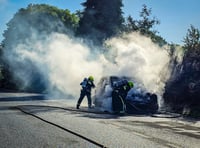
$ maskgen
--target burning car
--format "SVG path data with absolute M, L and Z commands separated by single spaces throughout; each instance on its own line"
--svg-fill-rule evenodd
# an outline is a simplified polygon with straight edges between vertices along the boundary
M 125 100 L 126 108 L 126 112 L 130 114 L 141 113 L 155 113 L 158 109 L 158 104 L 157 95 L 153 93 L 147 92 L 141 85 L 137 85 L 129 91 Z M 122 80 L 126 80 L 130 81 L 135 82 L 133 78 L 128 77 L 108 76 L 109 77 L 105 77 L 101 78 L 101 79 L 97 85 L 95 92 L 95 94 L 93 97 L 93 102 L 96 108 L 97 108 L 102 111 L 111 112 L 112 114 L 112 93 L 114 86 L 116 82 Z

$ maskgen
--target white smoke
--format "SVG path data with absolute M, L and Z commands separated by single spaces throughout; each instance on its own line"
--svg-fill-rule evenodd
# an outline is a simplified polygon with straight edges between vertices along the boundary
M 32 75 L 31 70 L 38 70 L 39 72 L 45 79 L 44 81 L 48 87 L 48 93 L 51 92 L 51 95 L 57 95 L 57 92 L 77 98 L 79 97 L 80 89 L 80 83 L 84 77 L 88 77 L 89 75 L 93 75 L 96 83 L 104 76 L 115 75 L 135 77 L 133 78 L 144 86 L 146 90 L 160 94 L 161 94 L 167 77 L 167 72 L 164 78 L 162 74 L 166 70 L 169 59 L 167 52 L 156 45 L 148 38 L 136 33 L 127 34 L 120 37 L 113 38 L 105 42 L 109 54 L 113 57 L 116 63 L 107 60 L 103 54 L 91 52 L 93 49 L 82 43 L 80 39 L 65 34 L 53 33 L 44 39 L 38 34 L 31 31 L 32 37 L 27 39 L 26 42 L 20 43 L 11 50 L 6 53 L 5 55 L 12 67 L 17 78 L 21 80 L 24 87 L 29 86 L 29 80 Z M 20 69 L 16 62 L 21 64 Z M 35 66 L 31 69 L 30 63 Z
M 74 39 L 69 36 L 62 34 L 57 33 L 53 33 L 45 39 L 41 40 L 40 36 L 34 35 L 24 43 L 18 44 L 12 52 L 9 51 L 6 55 L 12 66 L 14 73 L 23 83 L 25 87 L 29 85 L 29 78 L 31 77 L 30 68 L 30 62 L 26 61 L 31 61 L 36 69 L 31 70 L 38 70 L 39 72 L 46 80 L 48 88 L 48 92 L 52 92 L 52 96 L 57 91 L 76 97 L 78 97 L 79 93 L 79 88 L 80 90 L 79 84 L 82 79 L 90 75 L 94 75 L 96 79 L 100 76 L 102 72 L 102 67 L 96 59 L 95 61 L 90 59 L 90 52 L 88 47 L 82 44 L 78 40 Z M 19 68 L 14 61 L 16 61 L 23 65 L 23 69 Z
M 160 94 L 162 94 L 163 88 L 165 84 L 165 82 L 168 78 L 168 69 L 169 59 L 170 61 L 168 54 L 166 50 L 161 48 L 157 45 L 152 42 L 151 39 L 144 36 L 142 36 L 138 33 L 130 33 L 118 38 L 114 38 L 108 41 L 107 42 L 107 43 L 112 49 L 116 51 L 116 58 L 117 64 L 115 68 L 113 70 L 119 75 L 123 75 L 133 77 L 137 80 L 136 81 L 144 85 L 144 86 L 148 91 L 153 92 Z

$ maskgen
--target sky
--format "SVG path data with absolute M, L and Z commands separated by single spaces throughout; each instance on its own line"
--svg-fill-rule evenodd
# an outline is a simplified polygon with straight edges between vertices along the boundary
M 187 31 L 190 27 L 191 24 L 196 28 L 200 29 L 200 8 L 199 10 L 200 4 L 200 0 L 123 0 L 124 5 L 122 9 L 126 18 L 130 14 L 134 19 L 139 20 L 139 13 L 141 10 L 144 3 L 147 7 L 152 9 L 152 16 L 154 16 L 160 21 L 159 25 L 155 26 L 155 28 L 159 33 L 158 35 L 162 36 L 166 41 L 170 43 L 183 44 L 183 39 L 186 35 Z M 6 25 L 9 21 L 20 8 L 26 8 L 30 3 L 35 4 L 39 4 L 43 3 L 55 6 L 61 9 L 68 9 L 72 12 L 76 12 L 76 10 L 82 10 L 83 8 L 81 5 L 82 2 L 85 2 L 85 0 L 0 0 L 0 43 L 3 39 L 3 35 L 2 37 L 3 31 L 7 29 Z

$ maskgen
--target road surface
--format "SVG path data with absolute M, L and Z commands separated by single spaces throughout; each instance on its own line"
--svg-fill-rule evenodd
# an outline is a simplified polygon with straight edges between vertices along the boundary
M 0 148 L 11 148 L 15 147 L 20 148 L 26 147 L 33 148 L 39 147 L 66 148 L 94 148 L 98 147 L 119 148 L 163 148 L 167 147 L 174 148 L 200 148 L 200 121 L 186 120 L 180 117 L 176 118 L 163 118 L 142 115 L 138 116 L 118 116 L 110 114 L 96 113 L 94 109 L 88 110 L 84 107 L 80 110 L 73 109 L 73 101 L 61 100 L 46 100 L 41 95 L 33 94 L 0 93 L 0 137 Z

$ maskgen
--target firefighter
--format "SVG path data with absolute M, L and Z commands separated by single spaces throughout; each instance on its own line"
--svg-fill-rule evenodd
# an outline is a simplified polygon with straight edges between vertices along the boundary
M 114 88 L 112 92 L 112 108 L 114 113 L 125 113 L 126 109 L 125 99 L 130 89 L 133 88 L 134 85 L 133 82 L 129 81 L 129 82 L 126 80 L 122 80 L 118 82 L 117 81 L 116 85 L 113 86 Z
M 93 76 L 89 76 L 88 78 L 84 78 L 84 79 L 80 84 L 82 87 L 79 99 L 78 100 L 76 108 L 79 109 L 79 108 L 84 97 L 87 96 L 88 104 L 88 108 L 91 108 L 92 103 L 91 98 L 91 89 L 94 88 L 95 88 L 95 86 L 93 82 L 94 82 L 94 80 Z

